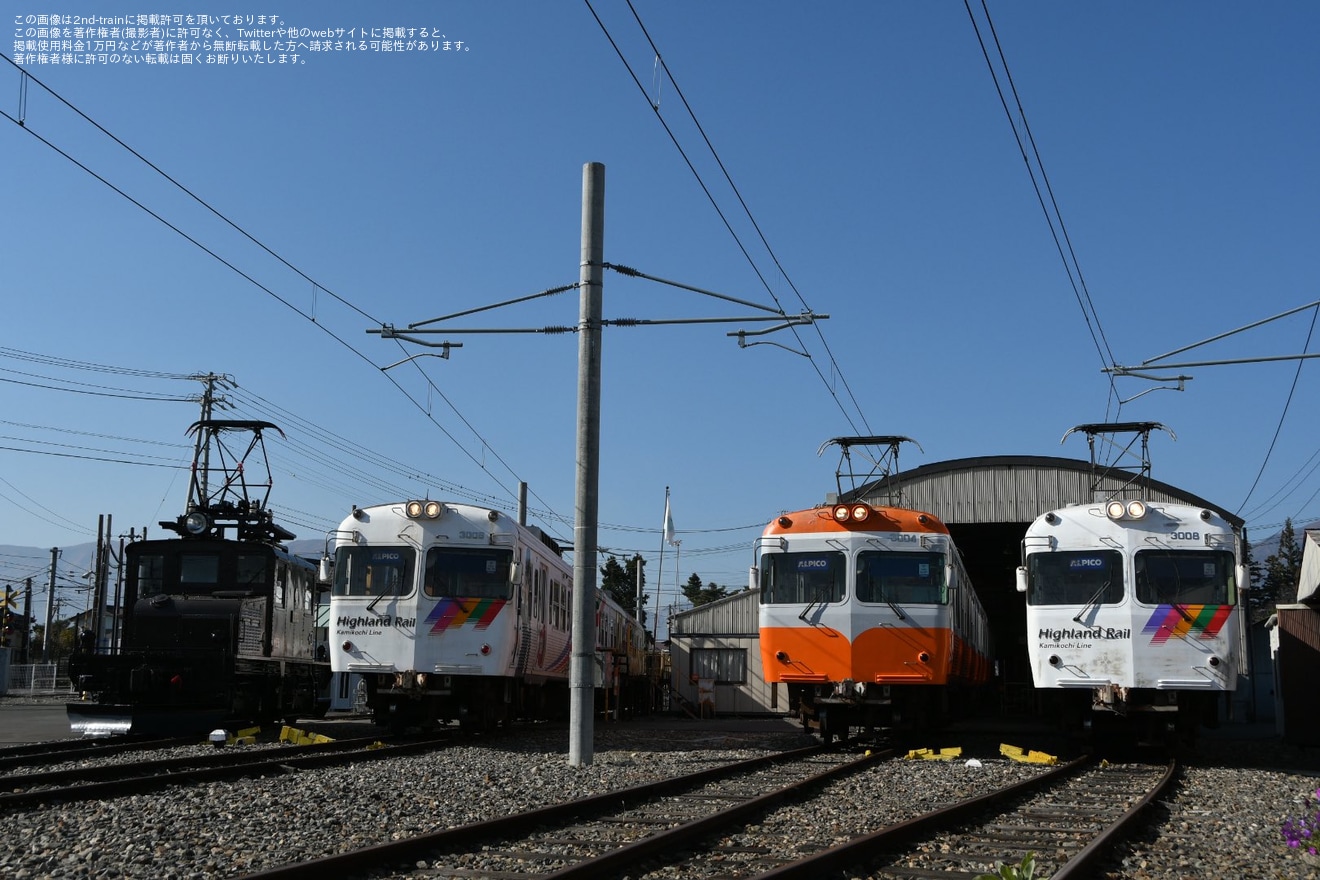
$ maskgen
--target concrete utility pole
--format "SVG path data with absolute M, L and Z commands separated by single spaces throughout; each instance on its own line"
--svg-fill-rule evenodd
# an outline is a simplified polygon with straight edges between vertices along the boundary
M 574 586 L 572 609 L 572 650 L 570 672 L 571 700 L 569 762 L 572 767 L 592 764 L 594 723 L 596 568 L 598 528 L 598 510 L 603 270 L 604 164 L 587 162 L 583 169 L 580 281 L 579 356 L 577 411 L 577 464 L 575 501 Z
M 42 648 L 42 663 L 49 663 L 51 654 L 51 628 L 55 603 L 56 575 L 57 565 L 60 552 L 59 548 L 51 548 L 51 563 L 49 577 L 48 595 L 46 607 L 45 627 L 43 631 Z

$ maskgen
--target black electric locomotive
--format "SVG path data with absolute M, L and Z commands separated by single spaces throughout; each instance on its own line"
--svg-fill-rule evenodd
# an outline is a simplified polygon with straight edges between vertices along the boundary
M 270 490 L 268 461 L 266 483 L 254 483 L 247 461 L 258 448 L 265 461 L 263 430 L 280 430 L 269 422 L 201 420 L 189 429 L 198 439 L 186 513 L 160 525 L 178 537 L 136 541 L 124 547 L 124 592 L 119 637 L 111 647 L 81 646 L 70 661 L 70 677 L 83 698 L 67 707 L 72 731 L 89 737 L 125 734 L 189 734 L 323 715 L 329 705 L 330 669 L 317 628 L 318 585 L 314 563 L 288 552 L 284 544 L 296 536 L 275 523 L 266 505 Z M 234 433 L 251 436 L 245 453 L 233 457 L 224 440 Z

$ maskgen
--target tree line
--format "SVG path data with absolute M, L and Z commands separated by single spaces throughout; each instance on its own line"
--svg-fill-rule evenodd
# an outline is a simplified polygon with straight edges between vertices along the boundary
M 610 556 L 600 570 L 601 577 L 600 588 L 645 626 L 648 620 L 646 606 L 652 597 L 645 592 L 646 580 L 645 566 L 647 562 L 639 553 L 621 563 L 617 557 Z M 697 573 L 692 573 L 681 589 L 685 598 L 695 607 L 713 602 L 737 591 L 713 582 L 705 583 Z M 643 609 L 637 610 L 637 599 L 639 576 L 642 589 Z
M 1249 543 L 1243 538 L 1244 561 L 1247 567 L 1250 588 L 1247 592 L 1247 603 L 1250 623 L 1259 623 L 1269 618 L 1280 604 L 1291 604 L 1296 602 L 1299 590 L 1303 549 L 1298 542 L 1291 518 L 1285 520 L 1276 552 L 1267 556 L 1263 562 L 1255 559 Z

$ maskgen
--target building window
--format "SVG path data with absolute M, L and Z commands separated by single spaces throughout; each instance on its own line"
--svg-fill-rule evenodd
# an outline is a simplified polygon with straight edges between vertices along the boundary
M 712 649 L 694 648 L 691 653 L 692 671 L 693 676 L 698 679 L 713 679 L 716 684 L 744 684 L 747 679 L 747 672 L 746 649 L 724 648 Z

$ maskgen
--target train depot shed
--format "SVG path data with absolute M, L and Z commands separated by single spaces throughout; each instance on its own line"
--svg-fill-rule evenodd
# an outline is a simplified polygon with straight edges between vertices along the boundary
M 1110 498 L 1141 498 L 1153 503 L 1176 502 L 1206 507 L 1240 530 L 1244 520 L 1222 507 L 1150 476 L 1148 460 L 1138 469 L 1098 468 L 1090 461 L 1058 457 L 1005 455 L 965 458 L 929 464 L 844 488 L 821 499 L 821 503 L 861 501 L 875 505 L 902 506 L 936 514 L 948 527 L 991 623 L 999 662 L 1000 709 L 1006 714 L 1031 713 L 1035 694 L 1028 665 L 1024 598 L 1016 590 L 1016 569 L 1020 561 L 1022 539 L 1032 521 L 1048 510 Z M 673 616 L 670 626 L 674 692 L 694 708 L 703 702 L 717 714 L 786 713 L 787 697 L 763 680 L 757 636 L 757 594 L 751 590 Z M 1249 700 L 1250 688 L 1241 683 L 1235 700 Z M 1232 717 L 1244 717 L 1235 705 Z

